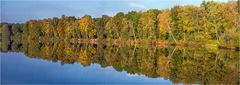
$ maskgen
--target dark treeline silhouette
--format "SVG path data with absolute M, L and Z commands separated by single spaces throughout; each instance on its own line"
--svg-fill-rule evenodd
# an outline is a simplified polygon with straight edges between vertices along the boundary
M 64 66 L 64 64 L 68 64 L 79 63 L 84 66 L 89 66 L 92 64 L 99 64 L 103 68 L 111 66 L 118 72 L 125 71 L 130 75 L 144 75 L 151 78 L 156 78 L 161 77 L 169 80 L 174 83 L 197 84 L 195 83 L 204 84 L 235 84 L 239 83 L 239 77 L 240 79 L 239 70 L 239 54 L 237 51 L 215 50 L 209 50 L 202 48 L 175 48 L 174 46 L 166 48 L 162 47 L 158 47 L 134 46 L 130 46 L 122 45 L 124 46 L 110 45 L 88 44 L 78 44 L 66 42 L 53 42 L 55 43 L 47 42 L 35 42 L 37 41 L 20 42 L 16 40 L 9 41 L 4 41 L 1 43 L 7 43 L 11 42 L 8 46 L 2 47 L 1 52 L 21 52 L 30 58 L 34 58 L 47 60 L 53 62 L 61 62 Z
M 238 7 L 239 1 L 232 1 L 224 3 L 211 1 L 207 2 L 203 1 L 200 6 L 193 6 L 189 5 L 185 6 L 176 6 L 170 9 L 161 10 L 153 9 L 148 10 L 143 12 L 131 11 L 125 14 L 122 12 L 117 13 L 115 16 L 110 16 L 104 15 L 99 18 L 93 18 L 88 15 L 86 15 L 80 18 L 76 18 L 72 16 L 66 16 L 64 15 L 60 18 L 55 17 L 41 20 L 30 20 L 23 24 L 1 24 L 1 30 L 2 40 L 7 40 L 13 37 L 22 38 L 18 40 L 31 40 L 53 42 L 57 40 L 60 41 L 64 40 L 85 39 L 108 40 L 133 41 L 137 42 L 148 41 L 157 41 L 169 43 L 202 44 L 207 47 L 222 47 L 239 48 L 240 38 L 239 40 L 240 28 L 239 24 L 240 22 L 240 17 L 238 13 Z

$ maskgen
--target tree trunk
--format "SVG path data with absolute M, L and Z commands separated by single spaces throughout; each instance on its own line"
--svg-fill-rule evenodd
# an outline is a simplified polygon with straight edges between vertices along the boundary
M 134 41 L 136 44 L 136 40 L 135 29 L 133 27 L 133 25 L 134 24 L 130 23 L 130 27 L 132 30 L 134 37 Z
M 177 42 L 173 34 L 172 33 L 170 26 L 168 24 L 169 34 L 171 34 L 171 35 L 174 40 L 176 44 Z

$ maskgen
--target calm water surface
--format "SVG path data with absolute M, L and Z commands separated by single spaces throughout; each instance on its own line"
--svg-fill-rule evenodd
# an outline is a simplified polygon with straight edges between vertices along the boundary
M 118 72 L 113 68 L 111 66 L 102 68 L 99 64 L 93 64 L 87 67 L 83 67 L 82 65 L 78 63 L 70 64 L 65 64 L 63 65 L 59 62 L 53 62 L 41 59 L 36 59 L 27 57 L 27 56 L 22 53 L 19 53 L 9 52 L 7 53 L 1 53 L 1 64 L 2 80 L 1 78 L 2 83 L 11 83 L 17 84 L 22 83 L 24 84 L 29 83 L 33 84 L 50 83 L 58 84 L 61 83 L 156 83 L 171 84 L 170 80 L 165 80 L 159 77 L 160 78 L 149 78 L 143 75 L 137 74 L 128 74 L 128 73 L 124 71 L 122 72 Z
M 133 84 L 144 83 L 177 84 L 188 83 L 194 84 L 198 83 L 202 84 L 206 83 L 213 84 L 235 84 L 239 83 L 239 53 L 235 51 L 206 49 L 200 48 L 190 48 L 168 47 L 133 46 L 100 45 L 92 44 L 75 44 L 57 43 L 53 45 L 44 43 L 26 44 L 15 44 L 13 43 L 6 48 L 2 48 L 1 57 L 1 83 L 4 84 L 43 84 L 47 84 L 86 83 L 99 83 L 103 84 L 110 83 L 110 84 L 117 83 L 135 83 Z

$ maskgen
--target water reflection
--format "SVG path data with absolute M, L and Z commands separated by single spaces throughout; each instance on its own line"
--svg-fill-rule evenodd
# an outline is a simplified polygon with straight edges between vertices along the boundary
M 206 84 L 204 83 L 213 84 L 234 84 L 239 83 L 239 53 L 235 51 L 221 50 L 210 50 L 202 48 L 190 48 L 170 47 L 166 47 L 142 46 L 108 45 L 98 44 L 90 44 L 86 43 L 76 44 L 64 42 L 57 42 L 53 43 L 49 42 L 39 42 L 28 40 L 28 43 L 23 43 L 23 41 L 10 41 L 2 42 L 1 51 L 4 52 L 22 52 L 26 55 L 31 58 L 35 58 L 48 60 L 54 62 L 60 61 L 63 64 L 70 64 L 79 63 L 86 67 L 92 64 L 99 64 L 102 68 L 106 67 L 111 66 L 118 72 L 125 71 L 131 76 L 144 75 L 150 78 L 156 78 L 160 77 L 173 82 L 174 83 L 195 83 Z

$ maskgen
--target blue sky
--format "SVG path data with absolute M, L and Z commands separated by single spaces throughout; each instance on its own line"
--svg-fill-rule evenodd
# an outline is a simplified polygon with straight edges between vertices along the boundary
M 198 6 L 203 1 L 201 0 L 1 0 L 1 19 L 0 17 L 1 22 L 18 23 L 23 23 L 28 20 L 31 19 L 39 19 L 57 17 L 61 17 L 61 15 L 81 17 L 86 14 L 90 15 L 94 17 L 99 17 L 104 14 L 106 15 L 110 15 L 110 16 L 114 15 L 118 12 L 125 12 L 125 13 L 132 10 L 141 11 L 142 11 L 153 8 L 158 9 L 164 9 L 173 7 L 175 5 L 194 5 Z M 229 0 L 214 0 L 217 1 L 225 2 Z

